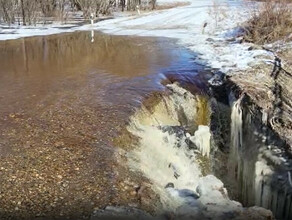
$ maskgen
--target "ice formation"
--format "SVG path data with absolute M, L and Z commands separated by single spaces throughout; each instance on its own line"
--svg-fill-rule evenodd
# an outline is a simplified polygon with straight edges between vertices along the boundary
M 129 155 L 129 166 L 134 170 L 139 171 L 153 183 L 153 188 L 160 196 L 164 209 L 173 212 L 178 216 L 194 218 L 202 217 L 207 218 L 225 219 L 232 215 L 239 215 L 244 209 L 240 203 L 230 200 L 222 182 L 213 175 L 203 176 L 200 167 L 197 162 L 197 157 L 198 153 L 190 146 L 190 142 L 194 142 L 203 155 L 209 156 L 210 150 L 210 130 L 208 126 L 199 125 L 193 137 L 186 130 L 184 125 L 187 124 L 195 123 L 197 98 L 189 92 L 175 84 L 167 86 L 171 91 L 170 95 L 162 96 L 160 102 L 151 108 L 142 107 L 133 116 L 128 130 L 139 137 L 140 143 Z
M 241 148 L 242 144 L 242 110 L 240 105 L 241 103 L 241 99 L 238 99 L 238 100 L 234 102 L 232 109 L 231 118 L 231 148 L 235 150 L 236 151 Z
M 210 151 L 210 141 L 211 135 L 209 126 L 199 125 L 198 129 L 195 133 L 194 136 L 190 138 L 193 143 L 198 147 L 202 155 L 205 156 L 209 157 Z

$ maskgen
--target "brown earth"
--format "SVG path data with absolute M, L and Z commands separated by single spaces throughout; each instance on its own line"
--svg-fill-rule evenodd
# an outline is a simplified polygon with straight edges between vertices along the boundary
M 231 77 L 231 81 L 238 85 L 243 93 L 246 93 L 253 101 L 257 105 L 262 109 L 262 111 L 268 114 L 267 124 L 289 145 L 292 151 L 292 101 L 292 91 L 291 87 L 292 83 L 292 61 L 291 63 L 292 49 L 287 49 L 273 48 L 273 50 L 277 56 L 281 60 L 281 64 L 269 63 L 271 64 L 264 63 L 257 65 L 246 71 L 237 73 Z

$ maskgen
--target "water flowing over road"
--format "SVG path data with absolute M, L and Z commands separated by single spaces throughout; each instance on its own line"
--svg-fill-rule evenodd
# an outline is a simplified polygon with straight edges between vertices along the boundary
M 130 117 L 141 104 L 144 98 L 155 91 L 161 91 L 165 88 L 160 82 L 178 79 L 186 84 L 196 81 L 198 90 L 203 86 L 204 77 L 196 77 L 202 68 L 193 62 L 194 54 L 175 45 L 174 41 L 161 38 L 142 38 L 110 36 L 95 32 L 95 41 L 91 42 L 91 32 L 76 32 L 76 33 L 42 37 L 36 37 L 0 42 L 0 116 L 0 150 L 1 154 L 0 167 L 1 188 L 0 201 L 0 217 L 10 217 L 61 216 L 89 216 L 95 208 L 101 208 L 107 205 L 135 204 L 149 211 L 154 210 L 153 194 L 148 186 L 149 198 L 141 202 L 134 188 L 148 181 L 129 170 L 125 161 L 126 149 L 117 148 L 127 142 L 128 133 L 122 140 L 117 137 L 124 134 Z
M 153 215 L 157 215 L 164 219 L 170 216 L 177 218 L 208 218 L 225 219 L 235 215 L 239 219 L 249 218 L 254 219 L 270 216 L 270 212 L 261 209 L 243 208 L 241 204 L 230 199 L 222 182 L 213 175 L 212 168 L 213 149 L 210 126 L 211 120 L 211 104 L 207 82 L 212 76 L 210 69 L 196 63 L 196 55 L 186 49 L 179 47 L 174 40 L 162 38 L 131 37 L 112 36 L 90 31 L 6 41 L 0 43 L 0 103 L 0 150 L 1 154 L 0 167 L 0 217 L 6 219 L 62 218 L 79 219 L 102 219 L 103 208 L 107 207 L 111 216 L 116 210 L 123 211 L 127 209 L 113 207 L 137 208 Z M 138 211 L 125 211 L 132 214 Z

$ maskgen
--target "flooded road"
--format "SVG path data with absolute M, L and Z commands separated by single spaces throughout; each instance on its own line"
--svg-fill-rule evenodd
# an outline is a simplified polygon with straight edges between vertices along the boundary
M 196 81 L 197 87 L 204 86 L 204 80 L 197 73 L 204 68 L 195 64 L 194 60 L 195 56 L 187 50 L 178 47 L 174 41 L 162 38 L 144 38 L 112 36 L 95 33 L 94 43 L 88 31 L 51 36 L 27 38 L 17 40 L 0 42 L 0 193 L 0 217 L 14 219 L 25 218 L 29 219 L 45 217 L 60 218 L 68 217 L 77 219 L 88 218 L 94 209 L 102 208 L 108 205 L 133 205 L 151 211 L 151 207 L 155 206 L 155 198 L 151 198 L 151 192 L 149 188 L 148 199 L 141 200 L 134 188 L 147 181 L 137 174 L 129 171 L 126 165 L 126 150 L 118 148 L 115 140 L 124 130 L 130 116 L 146 96 L 164 88 L 160 82 L 165 80 Z M 127 142 L 126 136 L 123 141 Z

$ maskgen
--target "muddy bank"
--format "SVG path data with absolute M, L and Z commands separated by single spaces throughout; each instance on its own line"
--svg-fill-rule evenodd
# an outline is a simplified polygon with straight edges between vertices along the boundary
M 230 79 L 231 82 L 236 85 L 237 88 L 233 88 L 241 93 L 245 93 L 250 97 L 251 101 L 255 103 L 261 110 L 261 111 L 265 116 L 266 124 L 284 140 L 285 140 L 288 145 L 292 146 L 292 121 L 291 117 L 292 107 L 291 99 L 292 93 L 290 86 L 292 82 L 292 75 L 284 69 L 281 69 L 281 66 L 276 66 L 281 63 L 275 63 L 275 65 L 261 65 L 256 68 L 246 72 L 237 74 Z
M 266 66 L 265 68 L 253 69 L 251 72 L 235 75 L 227 79 L 223 85 L 215 88 L 213 93 L 217 99 L 213 101 L 213 108 L 216 113 L 213 117 L 213 127 L 215 147 L 214 156 L 215 159 L 213 165 L 215 173 L 220 177 L 227 186 L 230 193 L 231 197 L 241 202 L 246 206 L 260 206 L 272 210 L 276 218 L 281 219 L 291 219 L 291 192 L 292 188 L 291 175 L 292 162 L 291 157 L 291 132 L 290 121 L 291 123 L 290 100 L 288 97 L 291 92 L 287 87 L 291 79 L 286 73 L 279 69 L 278 75 L 275 79 L 272 74 L 275 74 L 276 69 L 271 66 Z M 282 87 L 280 97 L 274 87 Z M 220 161 L 227 161 L 225 164 Z

